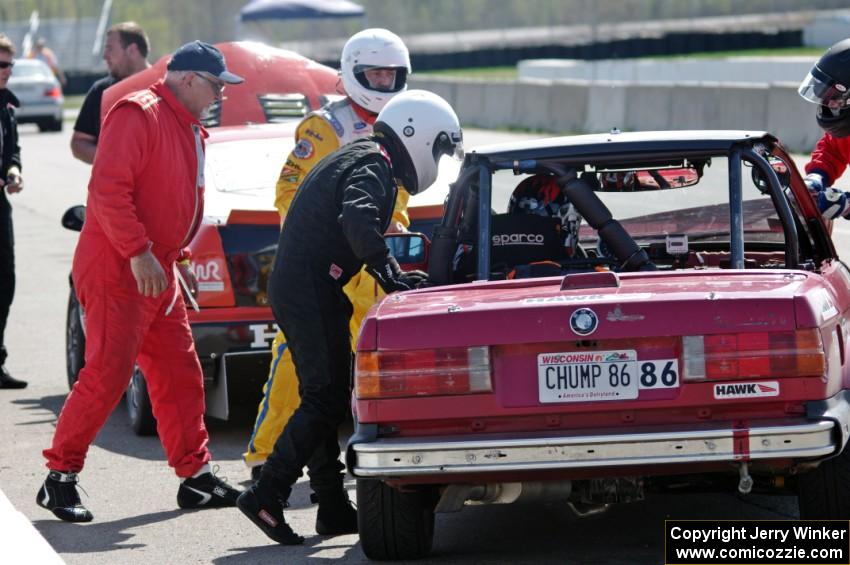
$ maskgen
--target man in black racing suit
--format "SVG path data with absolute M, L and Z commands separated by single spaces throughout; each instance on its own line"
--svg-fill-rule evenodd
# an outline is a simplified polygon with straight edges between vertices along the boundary
M 322 160 L 306 177 L 294 199 L 281 233 L 268 291 L 273 312 L 291 350 L 298 379 L 301 402 L 280 435 L 258 481 L 240 497 L 236 505 L 271 538 L 283 544 L 300 544 L 304 539 L 292 531 L 283 517 L 283 503 L 306 464 L 319 505 L 315 529 L 319 535 L 337 535 L 357 532 L 357 518 L 344 489 L 337 430 L 349 408 L 352 359 L 349 328 L 352 306 L 342 288 L 365 265 L 386 293 L 417 288 L 427 277 L 421 272 L 402 272 L 382 239 L 391 219 L 398 189 L 396 178 L 411 195 L 428 188 L 437 177 L 437 163 L 442 155 L 454 153 L 461 148 L 462 136 L 457 116 L 443 98 L 429 92 L 412 90 L 395 96 L 378 115 L 372 137 L 351 143 Z

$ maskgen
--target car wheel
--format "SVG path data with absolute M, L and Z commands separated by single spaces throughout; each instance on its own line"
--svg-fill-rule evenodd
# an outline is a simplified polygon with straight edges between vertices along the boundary
M 357 492 L 358 526 L 361 546 L 366 557 L 377 560 L 404 560 L 424 557 L 431 551 L 434 532 L 434 514 L 435 500 L 430 491 L 403 492 L 387 485 L 381 481 L 370 479 L 357 479 Z
M 825 461 L 812 471 L 801 475 L 798 479 L 798 500 L 801 519 L 836 519 L 845 520 L 850 519 L 850 441 L 839 456 Z
M 136 367 L 130 380 L 130 383 L 125 395 L 125 400 L 128 412 L 129 420 L 131 427 L 137 435 L 143 436 L 147 436 L 156 434 L 156 421 L 153 415 L 151 403 L 145 379 L 140 369 Z
M 63 130 L 64 123 L 62 119 L 53 118 L 48 121 L 47 126 L 47 131 L 59 132 Z
M 66 370 L 69 388 L 73 388 L 74 384 L 77 380 L 80 371 L 84 365 L 85 339 L 83 310 L 77 298 L 73 287 L 71 287 L 69 295 L 66 323 Z

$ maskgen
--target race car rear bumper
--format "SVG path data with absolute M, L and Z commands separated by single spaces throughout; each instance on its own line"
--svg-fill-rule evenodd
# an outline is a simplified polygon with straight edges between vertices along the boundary
M 367 441 L 358 433 L 349 445 L 348 461 L 354 476 L 379 478 L 512 471 L 527 471 L 688 463 L 727 462 L 786 458 L 812 460 L 839 453 L 846 442 L 850 428 L 850 405 L 843 393 L 827 402 L 818 403 L 822 408 L 819 415 L 805 419 L 760 421 L 745 428 L 714 424 L 677 428 L 670 427 L 614 432 L 578 433 L 529 437 L 493 436 L 462 436 L 418 438 L 383 438 Z

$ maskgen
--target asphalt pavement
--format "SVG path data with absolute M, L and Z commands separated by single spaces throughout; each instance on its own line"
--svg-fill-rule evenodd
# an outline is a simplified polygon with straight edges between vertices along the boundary
M 66 207 L 84 202 L 89 167 L 72 159 L 69 148 L 70 132 L 40 134 L 28 125 L 20 131 L 26 184 L 24 192 L 10 196 L 14 209 L 18 287 L 7 330 L 8 368 L 15 377 L 30 381 L 27 390 L 0 392 L 0 487 L 16 509 L 26 517 L 67 563 L 84 565 L 202 563 L 237 564 L 282 563 L 365 562 L 356 535 L 320 538 L 314 534 L 315 506 L 309 504 L 307 484 L 297 484 L 287 516 L 295 530 L 308 536 L 304 546 L 283 548 L 270 541 L 235 509 L 180 511 L 176 505 L 177 479 L 166 463 L 158 439 L 134 436 L 127 425 L 124 404 L 119 405 L 91 447 L 81 482 L 84 502 L 96 516 L 90 524 L 64 524 L 35 504 L 35 495 L 46 473 L 41 451 L 48 446 L 68 388 L 65 374 L 64 335 L 69 273 L 76 234 L 62 229 L 59 220 Z M 459 513 L 437 516 L 434 556 L 419 563 L 586 563 L 625 564 L 662 562 L 663 523 L 666 518 L 712 519 L 780 519 L 797 517 L 796 501 L 789 497 L 742 497 L 732 494 L 662 496 L 616 508 L 595 518 L 577 519 L 565 506 L 553 504 L 491 506 L 466 509 Z M 231 483 L 241 484 L 249 475 L 240 458 L 250 432 L 251 421 L 209 424 L 214 462 Z M 15 512 L 0 512 L 0 562 L 9 563 L 8 547 L 25 542 L 5 526 Z M 470 131 L 467 135 L 467 145 L 516 138 L 511 134 Z M 849 231 L 839 224 L 835 235 L 842 251 L 850 244 Z

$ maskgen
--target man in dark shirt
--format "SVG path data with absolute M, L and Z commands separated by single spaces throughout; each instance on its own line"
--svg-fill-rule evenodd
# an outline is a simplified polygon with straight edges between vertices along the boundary
M 14 244 L 12 220 L 12 210 L 7 196 L 19 192 L 23 189 L 23 180 L 21 174 L 21 162 L 16 123 L 13 108 L 19 105 L 17 98 L 7 87 L 14 63 L 15 48 L 10 39 L 0 32 L 0 388 L 23 388 L 27 386 L 26 382 L 12 378 L 5 368 L 6 352 L 4 345 L 4 335 L 6 323 L 15 289 L 14 254 Z
M 85 98 L 75 124 L 70 146 L 74 157 L 89 164 L 93 163 L 101 122 L 101 104 L 103 92 L 117 82 L 149 67 L 147 57 L 149 50 L 149 41 L 143 29 L 134 22 L 123 22 L 114 25 L 107 31 L 103 57 L 110 74 L 94 83 Z

